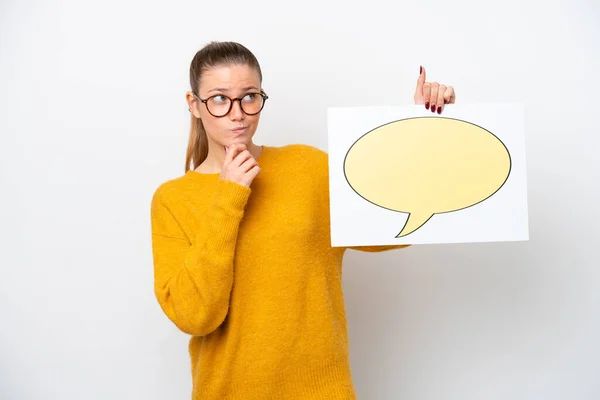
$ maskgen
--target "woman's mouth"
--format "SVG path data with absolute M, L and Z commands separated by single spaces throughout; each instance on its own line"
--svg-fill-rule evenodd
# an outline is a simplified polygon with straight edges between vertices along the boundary
M 246 132 L 247 128 L 248 127 L 239 127 L 232 129 L 232 131 L 237 134 L 242 134 Z

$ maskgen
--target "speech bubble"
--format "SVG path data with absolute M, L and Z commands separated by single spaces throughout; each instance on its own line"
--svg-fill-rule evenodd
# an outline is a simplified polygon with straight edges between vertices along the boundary
M 344 171 L 346 179 L 353 190 L 367 201 L 386 209 L 410 214 L 396 238 L 407 236 L 421 227 L 435 214 L 451 212 L 467 208 L 486 200 L 502 187 L 510 175 L 511 159 L 508 149 L 500 139 L 487 130 L 470 122 L 445 117 L 417 117 L 395 121 L 376 128 L 363 135 L 352 145 L 345 156 Z

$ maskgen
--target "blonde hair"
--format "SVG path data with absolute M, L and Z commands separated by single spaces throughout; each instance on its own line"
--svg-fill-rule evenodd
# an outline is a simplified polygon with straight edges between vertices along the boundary
M 234 42 L 219 42 L 213 41 L 206 45 L 196 53 L 191 63 L 189 73 L 191 91 L 199 97 L 199 89 L 202 72 L 214 67 L 233 64 L 242 65 L 246 65 L 256 69 L 262 83 L 262 72 L 257 59 L 251 51 L 241 44 Z M 205 129 L 202 123 L 201 119 L 195 117 L 192 112 L 190 131 L 185 163 L 185 172 L 190 171 L 190 163 L 195 170 L 206 158 L 208 154 L 208 140 Z

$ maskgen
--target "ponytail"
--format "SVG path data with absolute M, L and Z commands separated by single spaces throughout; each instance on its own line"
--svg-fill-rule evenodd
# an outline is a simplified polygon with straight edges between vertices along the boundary
M 193 163 L 193 169 L 195 169 L 206 159 L 208 152 L 208 141 L 205 129 L 204 128 L 201 119 L 197 118 L 191 113 L 191 125 L 186 156 L 185 171 L 186 172 L 190 170 L 190 163 Z

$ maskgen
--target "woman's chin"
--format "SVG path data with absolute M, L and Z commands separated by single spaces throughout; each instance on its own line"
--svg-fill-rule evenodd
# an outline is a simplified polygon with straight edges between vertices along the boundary
M 241 135 L 231 139 L 227 142 L 228 147 L 229 146 L 236 144 L 242 144 L 248 147 L 251 143 L 251 138 L 245 135 Z

